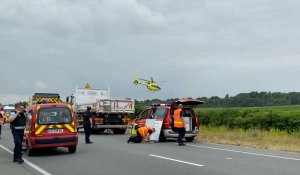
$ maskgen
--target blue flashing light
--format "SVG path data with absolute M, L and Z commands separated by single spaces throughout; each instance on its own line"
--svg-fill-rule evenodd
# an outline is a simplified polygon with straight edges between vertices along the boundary
M 155 103 L 150 106 L 154 107 L 165 106 L 172 106 L 169 104 L 157 104 Z

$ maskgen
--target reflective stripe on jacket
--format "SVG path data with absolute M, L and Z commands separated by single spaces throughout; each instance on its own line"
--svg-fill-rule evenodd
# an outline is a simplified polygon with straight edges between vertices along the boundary
M 133 137 L 137 136 L 137 130 L 134 128 L 132 128 L 131 131 L 131 136 L 133 136 Z

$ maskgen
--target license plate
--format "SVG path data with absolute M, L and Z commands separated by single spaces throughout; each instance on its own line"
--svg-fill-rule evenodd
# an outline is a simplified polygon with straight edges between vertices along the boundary
M 51 134 L 56 133 L 63 133 L 63 129 L 49 129 L 51 130 L 47 130 L 47 133 Z

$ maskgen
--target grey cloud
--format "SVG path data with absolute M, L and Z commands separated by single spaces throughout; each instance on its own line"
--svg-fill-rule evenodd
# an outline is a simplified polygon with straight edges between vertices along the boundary
M 286 91 L 296 91 L 300 85 L 296 78 L 300 71 L 296 68 L 300 65 L 298 42 L 300 36 L 298 20 L 300 13 L 298 9 L 300 3 L 295 0 L 287 2 L 276 0 L 254 0 L 250 1 L 230 0 L 192 0 L 186 1 L 162 0 L 91 0 L 87 1 L 77 0 L 50 0 L 34 1 L 1 0 L 0 5 L 0 48 L 1 70 L 0 82 L 4 82 L 4 86 L 0 85 L 0 102 L 7 101 L 9 96 L 28 96 L 36 91 L 58 92 L 64 95 L 73 93 L 75 86 L 82 86 L 89 81 L 94 87 L 111 87 L 113 97 L 129 97 L 141 99 L 148 98 L 166 98 L 192 96 L 192 97 L 218 95 L 223 96 L 227 93 L 233 95 L 237 93 L 255 90 Z M 150 93 L 143 87 L 136 87 L 131 85 L 131 81 L 134 76 L 139 76 L 145 78 L 153 77 L 158 80 L 168 80 L 162 86 L 162 92 L 156 93 Z

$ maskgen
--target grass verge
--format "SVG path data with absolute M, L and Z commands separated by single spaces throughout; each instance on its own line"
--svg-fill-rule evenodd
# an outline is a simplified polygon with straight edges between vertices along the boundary
M 274 129 L 272 129 L 269 131 L 264 131 L 256 129 L 242 130 L 244 129 L 229 129 L 225 127 L 217 127 L 203 126 L 203 124 L 200 128 L 200 132 L 196 139 L 198 141 L 202 141 L 210 143 L 225 144 L 250 147 L 276 150 L 285 151 L 300 152 L 300 132 L 289 134 L 287 132 Z

